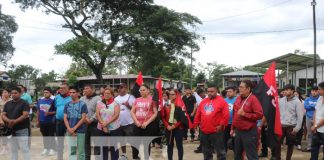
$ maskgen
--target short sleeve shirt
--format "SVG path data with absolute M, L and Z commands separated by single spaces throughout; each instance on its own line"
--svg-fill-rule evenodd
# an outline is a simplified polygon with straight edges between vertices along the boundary
M 8 118 L 11 119 L 16 119 L 23 115 L 23 112 L 29 112 L 29 106 L 25 100 L 19 99 L 18 101 L 14 101 L 12 100 L 7 102 L 4 107 L 3 112 L 6 112 Z M 28 128 L 29 126 L 29 120 L 27 117 L 26 119 L 19 123 L 14 126 L 13 129 L 15 131 Z
M 145 98 L 145 99 L 141 97 L 136 99 L 134 104 L 135 108 L 135 115 L 137 119 L 141 124 L 145 122 L 147 120 L 153 115 L 152 98 L 153 97 Z
M 83 113 L 87 114 L 88 112 L 87 107 L 85 103 L 86 102 L 81 101 L 74 103 L 72 101 L 68 103 L 65 106 L 64 110 L 64 114 L 67 114 L 67 117 L 69 125 L 72 128 L 81 120 L 82 116 Z M 85 133 L 86 127 L 85 123 L 84 123 L 75 131 L 78 133 Z

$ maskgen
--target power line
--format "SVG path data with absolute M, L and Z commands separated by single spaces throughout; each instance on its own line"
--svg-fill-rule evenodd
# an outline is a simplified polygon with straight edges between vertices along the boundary
M 218 18 L 209 20 L 204 20 L 201 22 L 212 22 L 228 19 L 238 17 L 248 15 L 254 13 L 263 11 L 273 7 L 276 7 L 284 4 L 292 0 L 287 0 L 285 1 L 273 4 L 269 6 L 259 9 L 253 10 L 248 12 L 244 12 L 242 13 L 229 16 L 223 17 Z
M 243 32 L 213 32 L 205 33 L 201 33 L 199 34 L 206 35 L 237 35 L 254 34 L 260 34 L 275 33 L 292 32 L 302 31 L 309 30 L 314 30 L 311 28 L 301 28 L 299 29 L 293 29 L 277 30 L 273 30 L 263 31 L 259 31 Z M 319 28 L 321 29 L 316 29 L 319 30 L 324 30 L 324 29 Z

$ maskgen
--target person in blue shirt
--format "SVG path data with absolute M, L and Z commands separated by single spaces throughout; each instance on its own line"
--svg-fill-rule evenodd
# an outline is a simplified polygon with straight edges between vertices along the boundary
M 72 87 L 69 89 L 69 93 L 72 99 L 72 101 L 71 101 L 65 105 L 64 110 L 64 123 L 66 127 L 67 131 L 68 146 L 69 154 L 69 160 L 85 160 L 85 138 L 86 126 L 85 121 L 88 111 L 86 103 L 82 101 L 80 101 L 79 96 L 79 91 L 76 87 Z
M 230 118 L 228 124 L 228 125 L 225 129 L 224 136 L 225 142 L 224 140 L 225 144 L 225 146 L 226 152 L 227 150 L 229 146 L 228 147 L 228 142 L 231 138 L 230 133 L 232 123 L 233 115 L 233 105 L 236 100 L 237 96 L 236 98 L 236 94 L 237 90 L 236 87 L 232 86 L 225 88 L 226 92 L 226 96 L 225 100 L 228 104 L 230 114 Z M 232 138 L 231 144 L 232 146 L 234 145 L 234 141 Z
M 44 149 L 41 155 L 48 155 L 50 156 L 55 155 L 55 151 L 54 151 L 56 146 L 54 137 L 55 125 L 53 120 L 55 113 L 54 108 L 50 106 L 52 106 L 54 101 L 51 97 L 51 92 L 52 92 L 50 88 L 46 87 L 43 91 L 43 95 L 44 97 L 38 100 L 37 107 L 37 127 L 39 127 L 42 134 L 43 138 Z
M 64 116 L 64 109 L 65 105 L 71 101 L 72 99 L 69 95 L 69 88 L 67 84 L 61 84 L 58 92 L 60 93 L 56 95 L 54 99 L 54 105 L 53 105 L 55 112 L 56 110 L 55 119 L 56 126 L 55 130 L 57 138 L 57 160 L 63 160 L 64 141 L 64 136 L 66 132 L 66 128 L 63 120 Z
M 28 104 L 30 108 L 29 117 L 30 121 L 33 121 L 34 116 L 33 112 L 33 108 L 34 106 L 32 104 L 32 99 L 30 95 L 30 94 L 27 93 L 27 88 L 22 85 L 18 85 L 16 86 L 20 88 L 22 93 L 20 98 L 28 103 Z
M 316 86 L 311 89 L 311 93 L 309 97 L 305 99 L 304 103 L 304 107 L 306 111 L 306 119 L 307 137 L 307 148 L 304 150 L 302 151 L 308 152 L 312 151 L 311 150 L 312 132 L 311 129 L 313 121 L 313 117 L 315 109 L 316 103 L 319 97 L 318 87 Z

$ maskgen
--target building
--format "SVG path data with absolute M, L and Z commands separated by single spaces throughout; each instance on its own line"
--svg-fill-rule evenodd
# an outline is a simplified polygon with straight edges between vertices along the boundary
M 284 55 L 262 62 L 254 65 L 252 66 L 259 67 L 268 68 L 273 61 L 277 62 L 276 63 L 278 86 L 280 88 L 281 88 L 287 84 L 292 84 L 300 88 L 304 93 L 308 93 L 309 89 L 313 86 L 314 82 L 314 57 L 310 56 L 307 56 L 299 54 L 291 53 L 289 53 Z M 316 76 L 317 84 L 320 82 L 324 81 L 324 60 L 320 59 L 316 59 L 316 63 L 317 71 Z
M 262 78 L 263 74 L 250 71 L 244 70 L 239 70 L 241 71 L 236 71 L 220 75 L 222 76 L 222 84 L 223 89 L 229 86 L 236 86 L 238 87 L 241 81 L 245 79 L 251 80 L 253 82 L 258 83 L 261 78 Z
M 95 75 L 89 76 L 77 77 L 78 82 L 77 86 L 81 88 L 86 84 L 93 84 L 96 88 L 100 88 L 100 86 L 105 85 L 115 88 L 121 83 L 123 83 L 127 84 L 129 89 L 131 89 L 134 85 L 136 81 L 137 77 L 137 75 L 133 74 L 127 74 L 125 75 L 103 75 L 103 84 L 98 84 Z M 184 84 L 185 86 L 186 82 L 175 80 L 173 80 L 162 78 L 162 82 L 163 88 L 179 88 L 184 89 Z M 144 83 L 148 85 L 151 89 L 156 87 L 155 86 L 159 78 L 157 78 L 150 76 L 142 76 L 143 78 Z

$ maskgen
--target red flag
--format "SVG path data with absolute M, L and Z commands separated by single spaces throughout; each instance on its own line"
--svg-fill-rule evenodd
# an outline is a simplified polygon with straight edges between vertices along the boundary
M 140 87 L 143 83 L 143 81 L 142 72 L 140 72 L 139 71 L 138 76 L 136 80 L 136 82 Z
M 276 64 L 274 61 L 270 66 L 269 68 L 264 75 L 263 78 L 256 87 L 253 92 L 256 97 L 257 97 L 261 104 L 263 109 L 263 113 L 266 118 L 268 127 L 268 141 L 270 146 L 272 145 L 276 145 L 277 139 L 278 141 L 277 136 L 281 137 L 282 135 L 282 131 L 280 117 L 280 112 L 278 100 L 278 94 L 276 84 L 276 77 L 275 70 Z
M 158 97 L 159 101 L 159 106 L 161 110 L 163 107 L 163 98 L 162 83 L 162 78 L 160 77 L 157 83 L 157 86 L 156 87 L 158 91 L 158 95 L 159 99 Z
M 139 72 L 137 77 L 136 82 L 133 87 L 132 91 L 132 95 L 136 98 L 137 98 L 141 96 L 139 91 L 140 87 L 143 83 L 143 79 L 142 74 L 143 73 Z
M 188 126 L 190 129 L 193 128 L 193 125 L 191 121 L 188 113 L 187 112 L 186 106 L 185 105 L 183 101 L 179 92 L 177 90 L 176 95 L 177 96 L 175 101 L 175 105 L 181 107 L 182 111 L 184 112 L 188 122 Z

